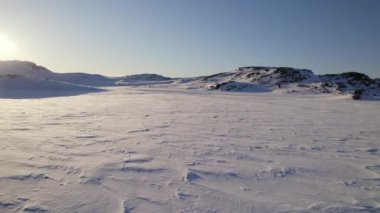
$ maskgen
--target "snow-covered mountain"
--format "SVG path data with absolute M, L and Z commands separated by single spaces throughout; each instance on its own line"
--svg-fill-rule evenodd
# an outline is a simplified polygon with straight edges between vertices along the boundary
M 378 97 L 380 94 L 380 79 L 372 79 L 363 73 L 351 72 L 336 74 L 316 75 L 310 70 L 285 67 L 259 67 L 253 66 L 251 67 L 241 67 L 231 72 L 220 73 L 191 80 L 186 82 L 191 88 L 197 87 L 215 90 L 227 91 L 250 92 L 265 92 L 276 91 L 288 93 L 317 94 L 325 93 L 340 94 L 344 95 L 348 94 L 352 94 L 354 99 Z

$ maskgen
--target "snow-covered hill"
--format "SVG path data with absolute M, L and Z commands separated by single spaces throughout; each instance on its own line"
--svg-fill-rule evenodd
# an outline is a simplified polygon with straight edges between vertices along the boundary
M 120 81 L 127 82 L 145 81 L 164 81 L 171 80 L 171 78 L 156 74 L 151 74 L 145 73 L 143 74 L 129 75 L 120 78 Z
M 42 78 L 51 80 L 83 85 L 100 87 L 103 86 L 113 86 L 115 83 L 115 79 L 110 78 L 100 75 L 96 74 L 78 73 L 56 73 L 49 70 L 44 67 L 36 65 L 35 63 L 24 61 L 0 61 L 0 75 L 21 75 L 29 77 L 38 78 Z
M 317 94 L 329 93 L 343 95 L 351 94 L 354 99 L 361 99 L 378 98 L 380 95 L 380 79 L 372 79 L 364 74 L 353 72 L 338 74 L 316 75 L 310 70 L 284 67 L 241 67 L 231 72 L 227 72 L 199 78 L 185 82 L 189 87 L 194 88 L 199 87 L 214 90 L 248 92 L 267 92 L 272 91 L 288 93 Z
M 59 73 L 53 72 L 44 67 L 34 64 L 36 63 L 25 61 L 0 61 L 0 75 L 20 75 L 29 77 L 34 78 L 40 78 L 69 83 L 74 84 L 90 86 L 99 87 L 134 85 L 158 84 L 163 83 L 171 83 L 171 78 L 163 76 L 156 74 L 144 74 L 130 75 L 119 77 L 108 77 L 97 74 L 79 73 Z
M 336 74 L 316 75 L 310 70 L 285 67 L 261 67 L 257 66 L 245 67 L 241 67 L 231 72 L 218 73 L 213 75 L 189 78 L 171 78 L 155 74 L 139 74 L 113 78 L 95 74 L 79 73 L 56 73 L 30 62 L 18 61 L 0 61 L 0 75 L 18 75 L 25 76 L 29 78 L 46 79 L 58 82 L 64 82 L 72 84 L 98 87 L 115 86 L 137 86 L 160 87 L 171 87 L 193 89 L 201 88 L 211 90 L 243 92 L 267 92 L 286 93 L 317 94 L 350 95 L 355 99 L 380 99 L 380 79 L 372 79 L 363 73 L 351 72 Z
M 165 84 L 172 83 L 171 78 L 155 74 L 142 74 L 119 77 L 108 77 L 96 74 L 78 73 L 56 73 L 51 71 L 44 67 L 39 66 L 32 62 L 22 61 L 0 61 L 0 74 L 1 78 L 0 93 L 0 98 L 21 98 L 44 97 L 59 96 L 73 94 L 79 94 L 84 92 L 101 91 L 101 89 L 89 88 L 92 87 L 129 86 L 138 86 L 150 84 Z
M 117 78 L 118 82 L 117 80 L 116 85 L 123 86 L 133 86 L 148 85 L 167 84 L 171 84 L 173 79 L 171 78 L 156 74 L 152 74 L 144 73 L 145 74 L 128 75 L 123 77 Z
M 93 92 L 97 92 L 104 90 L 92 87 L 78 85 L 67 83 L 41 78 L 22 76 L 24 75 L 0 75 L 0 98 L 41 98 L 46 97 L 65 96 L 69 96 L 83 94 Z

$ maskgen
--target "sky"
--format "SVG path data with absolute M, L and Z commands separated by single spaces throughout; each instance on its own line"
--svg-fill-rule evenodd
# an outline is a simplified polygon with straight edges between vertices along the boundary
M 356 71 L 365 73 L 372 77 L 380 77 L 380 0 L 0 0 L 0 60 L 24 60 L 31 61 L 57 72 L 79 72 L 98 73 L 112 76 L 142 73 L 156 73 L 173 77 L 184 77 L 204 75 L 229 71 L 240 66 L 285 66 L 310 69 L 318 74 Z

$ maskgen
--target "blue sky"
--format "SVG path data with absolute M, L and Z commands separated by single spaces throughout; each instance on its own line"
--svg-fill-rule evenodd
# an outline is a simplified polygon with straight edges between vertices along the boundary
M 349 71 L 361 71 L 373 77 L 380 77 L 380 1 L 376 0 L 53 0 L 0 0 L 0 34 L 5 36 L 14 43 L 15 49 L 12 54 L 4 55 L 0 59 L 14 59 L 34 61 L 55 71 L 64 72 L 76 71 L 114 75 L 123 75 L 137 73 L 157 73 L 170 76 L 196 76 L 228 71 L 240 66 L 258 65 L 279 66 L 287 66 L 312 69 L 316 73 L 331 73 Z

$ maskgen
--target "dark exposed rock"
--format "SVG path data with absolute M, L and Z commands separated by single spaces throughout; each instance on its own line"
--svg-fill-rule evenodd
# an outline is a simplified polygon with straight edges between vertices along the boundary
M 364 84 L 368 86 L 369 85 L 375 82 L 371 79 L 371 78 L 364 74 L 356 72 L 349 72 L 340 74 L 343 78 L 347 78 L 348 79 L 350 83 L 355 83 Z
M 352 99 L 353 98 L 355 100 L 360 100 L 363 93 L 363 90 L 361 89 L 357 89 L 359 90 L 355 90 L 353 93 Z
M 201 78 L 203 83 L 213 83 L 213 85 L 208 87 L 213 90 L 234 91 L 247 90 L 249 84 L 261 86 L 270 90 L 275 90 L 280 89 L 286 92 L 290 92 L 308 94 L 332 93 L 337 94 L 352 94 L 355 100 L 363 99 L 372 96 L 374 97 L 380 95 L 380 79 L 372 79 L 364 74 L 356 72 L 349 72 L 338 74 L 315 75 L 311 70 L 303 69 L 299 69 L 288 67 L 268 67 L 253 66 L 249 67 L 241 67 L 232 72 L 221 73 Z

